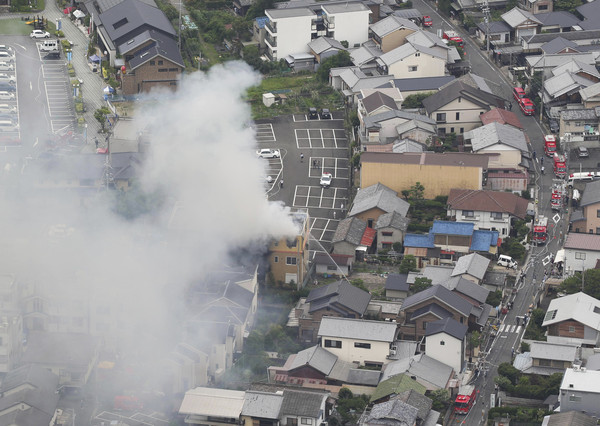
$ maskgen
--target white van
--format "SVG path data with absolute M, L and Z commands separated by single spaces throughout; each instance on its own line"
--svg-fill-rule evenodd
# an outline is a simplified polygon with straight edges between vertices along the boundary
M 53 52 L 58 51 L 59 47 L 58 46 L 58 40 L 54 39 L 48 39 L 43 41 L 40 47 L 40 51 L 45 52 Z
M 11 120 L 0 120 L 0 132 L 14 132 L 18 131 L 19 126 L 16 124 Z
M 514 269 L 517 269 L 518 264 L 517 263 L 512 257 L 505 255 L 500 255 L 497 262 L 498 265 L 501 266 Z
M 576 173 L 571 173 L 568 177 L 567 182 L 570 187 L 572 187 L 574 182 L 585 182 L 594 180 L 597 177 L 595 172 L 578 172 Z

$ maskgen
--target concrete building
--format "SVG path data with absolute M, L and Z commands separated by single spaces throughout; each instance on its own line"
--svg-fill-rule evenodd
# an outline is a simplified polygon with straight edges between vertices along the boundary
M 600 417 L 600 390 L 597 385 L 600 381 L 600 371 L 593 371 L 580 367 L 566 369 L 561 383 L 559 396 L 560 408 L 561 413 L 572 411 L 579 411 L 596 417 Z
M 600 235 L 596 234 L 587 234 L 570 232 L 567 235 L 564 247 L 565 253 L 564 266 L 564 270 L 567 275 L 573 274 L 575 272 L 595 268 L 600 257 Z
M 309 216 L 307 210 L 297 210 L 290 213 L 297 228 L 297 234 L 271 243 L 268 256 L 270 266 L 270 270 L 275 280 L 287 283 L 294 282 L 300 289 L 304 281 L 306 273 L 308 269 L 308 256 L 309 252 L 308 247 L 310 224 Z
M 374 41 L 376 45 L 380 48 L 383 53 L 386 53 L 404 44 L 408 35 L 420 30 L 420 28 L 413 22 L 411 20 L 392 15 L 391 15 L 371 25 L 369 31 L 370 39 Z
M 447 54 L 441 53 L 435 49 L 408 42 L 382 55 L 376 60 L 378 67 L 379 73 L 390 75 L 394 79 L 429 77 L 438 77 L 446 75 Z
M 427 329 L 425 333 L 425 353 L 432 358 L 450 366 L 458 373 L 462 372 L 466 359 L 466 337 L 468 328 L 465 324 L 461 324 L 450 317 L 427 323 Z

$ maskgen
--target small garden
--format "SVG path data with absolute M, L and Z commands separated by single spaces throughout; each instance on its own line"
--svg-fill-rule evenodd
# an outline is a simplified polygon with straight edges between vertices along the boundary
M 549 396 L 558 394 L 564 373 L 556 373 L 549 376 L 533 375 L 528 375 L 524 374 L 509 363 L 501 363 L 498 368 L 498 376 L 494 377 L 494 382 L 498 385 L 499 389 L 514 397 L 543 400 Z

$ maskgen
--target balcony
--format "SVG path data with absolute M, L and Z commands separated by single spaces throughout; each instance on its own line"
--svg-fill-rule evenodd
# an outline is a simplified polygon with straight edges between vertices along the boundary
M 480 218 L 480 216 L 466 216 L 464 214 L 461 218 L 466 221 L 478 221 Z
M 273 48 L 276 48 L 277 46 L 277 39 L 268 35 L 265 37 L 265 41 Z
M 277 33 L 277 29 L 276 22 L 274 25 L 271 21 L 267 21 L 265 25 L 265 26 L 270 33 L 275 34 Z
M 335 23 L 332 21 L 324 20 L 324 24 L 327 30 L 334 30 L 335 28 Z

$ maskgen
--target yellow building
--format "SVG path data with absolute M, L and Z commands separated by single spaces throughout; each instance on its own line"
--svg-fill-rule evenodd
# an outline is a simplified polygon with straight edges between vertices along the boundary
M 424 195 L 425 199 L 432 199 L 439 195 L 448 195 L 452 188 L 471 189 L 478 190 L 482 189 L 485 174 L 488 167 L 488 156 L 475 154 L 455 153 L 434 153 L 430 152 L 416 153 L 395 153 L 363 152 L 361 158 L 360 187 L 364 188 L 380 183 L 386 186 L 399 194 L 404 190 L 408 190 L 418 182 L 425 187 Z
M 297 226 L 298 232 L 295 236 L 291 236 L 272 242 L 269 248 L 269 257 L 270 270 L 275 281 L 281 281 L 286 283 L 295 282 L 298 288 L 302 287 L 308 267 L 308 256 L 309 252 L 308 247 L 310 226 L 309 223 L 309 216 L 307 210 L 296 210 L 291 212 L 292 219 Z

